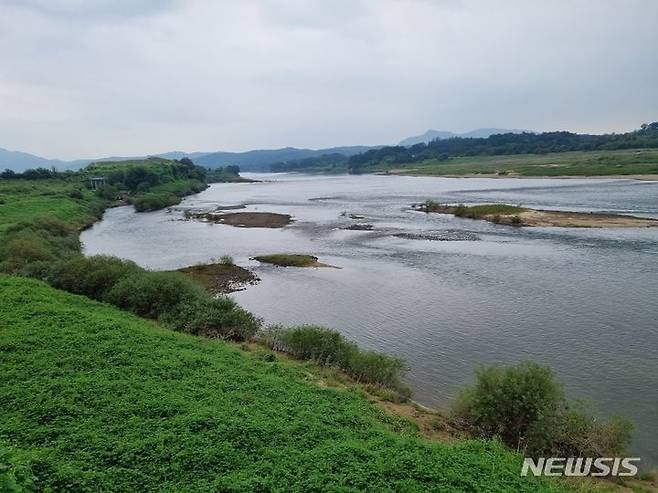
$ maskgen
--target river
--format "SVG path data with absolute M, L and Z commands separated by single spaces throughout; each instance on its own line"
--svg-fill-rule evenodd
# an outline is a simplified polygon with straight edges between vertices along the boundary
M 252 268 L 262 281 L 230 296 L 269 323 L 314 323 L 336 328 L 361 346 L 405 358 L 410 368 L 407 377 L 418 402 L 446 408 L 462 386 L 473 382 L 473 371 L 478 365 L 533 360 L 554 367 L 572 398 L 587 399 L 600 414 L 622 413 L 637 424 L 632 451 L 642 457 L 644 466 L 658 463 L 658 229 L 606 229 L 519 228 L 410 210 L 410 204 L 428 199 L 454 203 L 499 202 L 559 210 L 615 212 L 658 218 L 658 182 L 598 179 L 511 179 L 378 176 L 315 176 L 296 174 L 245 175 L 267 181 L 250 184 L 216 184 L 171 210 L 137 214 L 129 206 L 109 209 L 101 221 L 81 235 L 86 254 L 113 254 L 152 269 L 174 269 L 230 254 L 238 264 Z M 282 229 L 251 229 L 182 220 L 183 209 L 213 208 L 217 205 L 247 204 L 247 210 L 289 213 L 295 222 Z M 254 255 L 283 252 L 312 254 L 341 269 L 278 268 L 249 260 Z M 431 233 L 449 241 L 430 241 L 393 236 L 402 233 Z M 357 222 L 373 224 L 373 231 L 352 231 L 339 228 Z M 361 221 L 344 217 L 343 213 L 365 216 Z

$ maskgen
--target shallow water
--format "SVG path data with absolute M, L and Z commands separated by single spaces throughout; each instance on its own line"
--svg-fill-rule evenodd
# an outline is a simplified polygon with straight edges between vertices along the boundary
M 206 261 L 228 253 L 241 265 L 251 266 L 263 282 L 231 296 L 269 323 L 316 323 L 336 328 L 362 346 L 404 357 L 410 366 L 408 379 L 418 400 L 429 405 L 447 406 L 461 387 L 473 381 L 473 369 L 482 364 L 531 360 L 548 364 L 556 370 L 572 397 L 589 399 L 603 414 L 621 413 L 636 421 L 634 452 L 642 456 L 644 464 L 658 464 L 658 261 L 658 229 L 578 229 L 516 228 L 442 215 L 413 212 L 408 205 L 430 198 L 447 202 L 500 202 L 563 210 L 617 212 L 658 218 L 658 182 L 591 179 L 469 179 L 379 176 L 310 176 L 292 175 L 253 175 L 271 181 L 252 184 L 220 184 L 187 199 L 176 210 L 137 214 L 129 207 L 110 209 L 99 223 L 82 234 L 86 254 L 114 254 L 153 269 L 171 269 Z M 296 221 L 285 229 L 250 229 L 182 220 L 182 209 L 246 203 L 247 210 L 291 213 Z M 279 252 L 309 253 L 341 269 L 282 269 L 248 260 L 251 256 Z M 428 233 L 453 239 L 466 235 L 467 241 L 432 241 L 395 237 L 400 233 Z M 346 231 L 338 228 L 360 222 L 374 224 L 374 231 Z M 352 220 L 340 215 L 344 211 L 365 216 L 364 220 Z

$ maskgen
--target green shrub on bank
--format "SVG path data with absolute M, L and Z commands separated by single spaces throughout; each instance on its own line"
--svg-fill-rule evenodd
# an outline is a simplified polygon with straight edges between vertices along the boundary
M 192 303 L 184 306 L 178 312 L 167 312 L 160 318 L 162 322 L 188 333 L 209 337 L 241 341 L 246 341 L 252 339 L 259 329 L 261 321 L 249 312 L 243 309 L 234 301 L 228 297 L 211 298 L 204 294 L 203 297 L 199 298 Z
M 202 289 L 182 274 L 171 272 L 155 272 L 141 271 L 121 279 L 108 290 L 105 300 L 119 307 L 130 311 L 144 317 L 156 319 L 169 311 L 176 312 L 204 295 Z
M 608 423 L 599 423 L 591 414 L 570 407 L 566 400 L 562 386 L 549 368 L 533 363 L 526 362 L 510 367 L 490 366 L 476 370 L 476 384 L 461 393 L 453 409 L 455 421 L 479 437 L 498 437 L 508 446 L 534 456 L 546 455 L 571 457 L 612 456 L 622 452 L 630 441 L 632 425 L 621 418 L 615 418 Z
M 144 317 L 156 319 L 177 330 L 205 336 L 236 340 L 248 340 L 255 334 L 260 325 L 260 321 L 250 313 L 242 309 L 230 298 L 213 298 L 183 274 L 175 272 L 152 272 L 141 270 L 122 278 L 108 290 L 103 300 Z
M 155 211 L 166 207 L 179 204 L 181 202 L 181 198 L 174 194 L 167 192 L 161 192 L 157 193 L 146 193 L 131 200 L 137 212 Z
M 289 328 L 276 326 L 268 328 L 259 334 L 259 339 L 272 349 L 285 352 L 300 360 L 311 360 L 322 366 L 330 366 L 345 372 L 359 382 L 379 385 L 395 390 L 404 398 L 408 398 L 411 390 L 401 382 L 401 377 L 406 370 L 403 360 L 398 358 L 370 351 L 360 350 L 357 345 L 347 340 L 338 332 L 327 328 L 309 325 L 303 325 Z
M 95 299 L 105 299 L 107 292 L 123 278 L 145 271 L 133 262 L 110 256 L 96 256 L 90 257 L 76 256 L 76 257 L 53 263 L 45 279 L 51 286 L 71 292 L 88 296 Z

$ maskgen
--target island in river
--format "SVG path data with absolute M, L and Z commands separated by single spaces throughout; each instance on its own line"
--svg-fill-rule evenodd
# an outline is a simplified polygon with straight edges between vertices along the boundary
M 504 204 L 488 204 L 468 206 L 462 204 L 456 205 L 442 204 L 429 200 L 421 204 L 413 204 L 414 209 L 422 212 L 431 213 L 452 214 L 458 217 L 483 220 L 499 224 L 518 226 L 588 228 L 627 228 L 654 227 L 658 226 L 658 220 L 627 215 L 603 213 L 590 213 L 567 211 L 542 210 Z

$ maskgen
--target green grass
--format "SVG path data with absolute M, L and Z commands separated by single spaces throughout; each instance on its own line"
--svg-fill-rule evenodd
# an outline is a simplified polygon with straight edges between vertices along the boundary
M 424 176 L 479 174 L 493 174 L 531 176 L 594 176 L 642 174 L 658 174 L 658 149 L 645 149 L 641 150 L 599 151 L 586 152 L 582 151 L 557 153 L 491 156 L 454 157 L 444 161 L 432 160 L 416 163 L 375 166 L 373 170 L 395 169 L 406 174 Z
M 280 266 L 306 267 L 316 265 L 318 260 L 317 257 L 309 255 L 293 254 L 271 254 L 269 255 L 257 256 L 253 258 L 260 262 L 273 264 Z
M 485 204 L 470 206 L 461 205 L 457 207 L 456 215 L 463 217 L 475 218 L 479 218 L 490 215 L 504 215 L 517 214 L 526 210 L 523 207 L 504 204 Z
M 94 221 L 102 204 L 101 200 L 96 197 L 92 191 L 86 189 L 81 178 L 76 176 L 67 179 L 29 180 L 0 180 L 0 234 L 8 228 L 15 224 L 32 220 L 39 217 L 48 217 L 60 219 L 77 226 L 82 227 Z M 75 190 L 81 190 L 84 199 L 77 199 L 68 195 Z
M 307 382 L 304 367 L 281 361 L 268 362 L 225 344 L 167 330 L 112 307 L 51 288 L 37 281 L 0 275 L 0 442 L 11 449 L 14 462 L 32 469 L 38 491 L 348 491 L 561 491 L 562 484 L 519 476 L 521 459 L 496 442 L 471 441 L 454 444 L 429 443 L 418 437 L 410 423 L 384 414 L 355 391 L 319 387 Z

